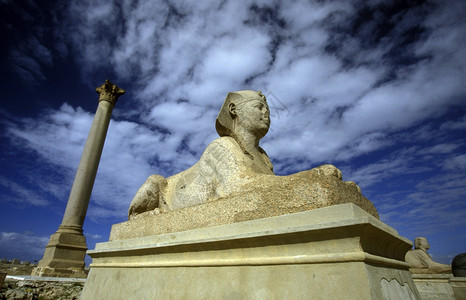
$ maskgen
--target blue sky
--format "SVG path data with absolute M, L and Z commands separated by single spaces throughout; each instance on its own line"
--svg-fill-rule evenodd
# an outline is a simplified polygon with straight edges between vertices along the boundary
M 139 186 L 152 174 L 169 176 L 194 164 L 208 144 L 217 137 L 214 127 L 215 118 L 227 92 L 244 89 L 263 90 L 271 108 L 272 128 L 261 143 L 273 162 L 276 175 L 286 175 L 330 162 L 341 169 L 345 180 L 353 180 L 359 184 L 364 195 L 374 203 L 383 221 L 411 240 L 418 236 L 426 236 L 431 244 L 430 254 L 438 261 L 449 263 L 455 255 L 466 251 L 466 145 L 466 2 L 460 0 L 440 1 L 172 1 L 117 1 L 81 0 L 59 1 L 18 1 L 0 0 L 1 55 L 0 160 L 0 257 L 39 260 L 49 237 L 59 226 L 97 103 L 95 88 L 109 79 L 128 92 L 116 103 L 84 227 L 89 249 L 107 240 L 112 224 L 125 221 L 128 207 Z

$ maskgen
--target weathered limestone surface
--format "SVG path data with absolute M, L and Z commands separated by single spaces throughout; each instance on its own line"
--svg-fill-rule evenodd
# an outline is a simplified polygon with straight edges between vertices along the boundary
M 378 218 L 377 211 L 371 202 L 360 194 L 355 186 L 346 184 L 332 175 L 321 175 L 318 169 L 309 170 L 285 177 L 273 176 L 264 185 L 258 184 L 247 193 L 240 193 L 200 205 L 185 208 L 161 213 L 158 209 L 143 213 L 128 221 L 113 225 L 110 236 L 110 241 L 139 237 L 157 234 L 183 231 L 193 229 L 233 223 L 276 216 L 345 203 L 354 203 Z M 275 189 L 268 189 L 270 184 L 274 185 Z
M 453 276 L 450 274 L 412 274 L 413 280 L 420 294 L 422 300 L 432 300 L 436 299 L 449 300 L 456 300 L 454 293 L 450 280 Z
M 409 272 L 409 266 L 404 260 L 405 253 L 411 246 L 410 241 L 398 235 L 396 231 L 353 204 L 349 203 L 318 209 L 230 224 L 135 238 L 118 240 L 97 244 L 96 249 L 87 253 L 94 259 L 81 299 L 282 299 L 420 299 Z
M 85 236 L 80 234 L 65 232 L 58 232 L 51 235 L 49 242 L 46 247 L 43 258 L 39 262 L 37 267 L 33 269 L 31 276 L 54 277 L 86 278 L 87 274 L 84 269 L 85 265 L 84 261 L 87 248 Z
M 450 284 L 453 290 L 456 300 L 466 300 L 466 277 L 453 277 L 449 279 Z

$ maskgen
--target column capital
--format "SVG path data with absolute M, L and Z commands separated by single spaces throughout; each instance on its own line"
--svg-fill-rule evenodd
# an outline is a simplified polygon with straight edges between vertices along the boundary
M 106 80 L 104 84 L 96 88 L 96 92 L 100 94 L 99 101 L 106 101 L 112 103 L 114 106 L 117 101 L 119 96 L 123 95 L 126 91 L 122 89 L 113 84 L 108 80 Z

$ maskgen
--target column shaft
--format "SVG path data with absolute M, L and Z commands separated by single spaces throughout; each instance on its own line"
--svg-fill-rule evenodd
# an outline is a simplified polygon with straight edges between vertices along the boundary
M 81 231 L 87 211 L 88 206 L 96 175 L 107 132 L 114 104 L 107 101 L 100 101 L 87 139 L 79 165 L 70 194 L 60 229 L 76 230 Z

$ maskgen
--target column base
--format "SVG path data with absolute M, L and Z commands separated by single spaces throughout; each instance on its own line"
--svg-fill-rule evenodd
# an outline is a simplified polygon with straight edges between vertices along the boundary
M 85 278 L 87 275 L 84 269 L 85 265 L 84 259 L 87 251 L 86 239 L 82 233 L 74 232 L 70 232 L 70 230 L 63 230 L 62 226 L 60 226 L 59 230 L 55 233 L 51 235 L 50 240 L 45 250 L 43 258 L 39 262 L 37 267 L 33 269 L 31 276 L 52 277 L 62 277 Z
M 87 271 L 82 268 L 59 268 L 41 267 L 37 267 L 32 270 L 31 276 L 46 277 L 54 277 L 77 278 L 86 278 L 87 276 Z

